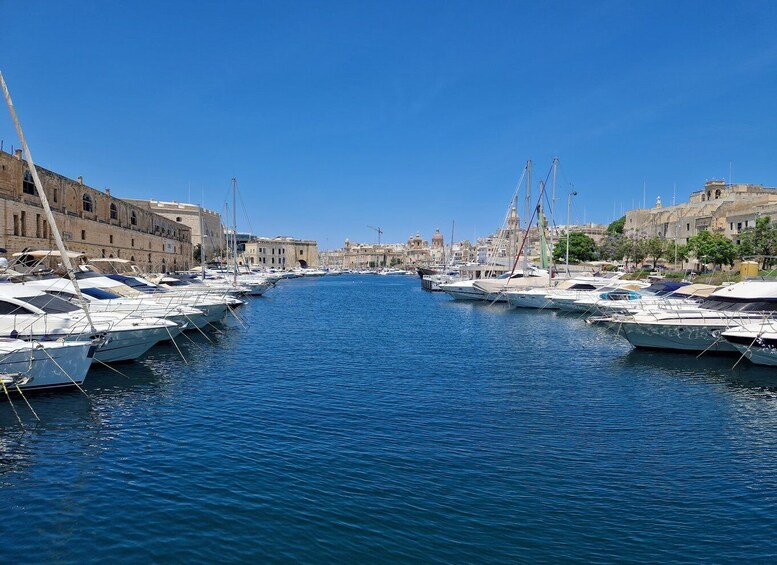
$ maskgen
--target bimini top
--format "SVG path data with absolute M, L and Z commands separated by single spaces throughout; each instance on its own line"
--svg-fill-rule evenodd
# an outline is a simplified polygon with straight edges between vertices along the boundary
M 34 250 L 30 251 L 13 253 L 13 257 L 29 256 L 35 258 L 60 257 L 61 253 L 57 250 Z M 71 251 L 67 251 L 67 256 L 70 258 L 77 258 L 85 256 L 85 254 L 80 252 Z
M 132 262 L 130 260 L 121 258 L 95 258 L 93 259 L 89 259 L 89 263 L 110 262 L 127 264 Z

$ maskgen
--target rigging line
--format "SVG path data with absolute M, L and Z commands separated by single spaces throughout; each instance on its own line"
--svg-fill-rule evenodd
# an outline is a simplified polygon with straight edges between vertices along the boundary
M 23 431 L 24 430 L 24 426 L 22 421 L 12 401 L 4 380 L 0 377 L 0 383 L 8 399 L 10 405 Z
M 111 370 L 117 373 L 123 377 L 129 380 L 131 378 L 130 377 L 103 361 L 95 358 L 93 356 L 93 361 L 98 363 L 106 368 Z
M 90 326 L 94 329 L 87 302 L 82 295 L 75 276 L 75 272 L 52 212 L 35 164 L 23 133 L 23 131 L 2 72 L 0 70 L 0 86 L 2 90 L 24 152 L 40 200 L 47 218 L 64 266 L 74 286 Z
M 68 377 L 73 384 L 84 394 L 85 397 L 91 401 L 91 399 L 79 384 L 68 374 L 54 358 L 50 355 L 46 349 L 42 344 L 38 344 L 36 348 L 41 349 L 45 355 L 49 357 L 49 358 L 64 375 Z
M 41 420 L 23 393 L 18 383 L 19 382 L 14 381 L 14 385 L 16 389 L 36 419 L 36 420 L 40 422 Z
M 185 364 L 187 365 L 189 364 L 175 340 L 168 326 L 165 326 L 165 328 L 173 344 L 174 345 Z
M 537 205 L 534 206 L 532 215 L 527 225 L 521 245 L 514 260 L 511 272 L 510 277 L 514 275 L 520 255 L 524 248 L 528 238 L 530 228 L 539 209 L 539 205 L 546 191 L 547 183 L 554 166 L 551 166 L 545 180 L 541 185 L 540 196 L 539 194 Z
M 236 191 L 238 195 L 246 220 L 248 224 L 249 229 L 249 233 L 253 234 L 253 227 L 244 202 L 242 198 L 242 193 L 236 185 L 237 190 Z

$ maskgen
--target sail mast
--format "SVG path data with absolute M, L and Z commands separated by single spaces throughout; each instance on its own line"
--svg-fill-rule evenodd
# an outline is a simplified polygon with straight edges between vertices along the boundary
M 92 321 L 87 302 L 81 293 L 70 258 L 66 249 L 45 193 L 31 154 L 22 130 L 21 124 L 16 113 L 8 88 L 1 71 L 0 72 L 0 82 L 6 102 L 10 112 L 35 184 L 36 189 L 51 229 L 64 266 L 73 285 L 74 289 L 83 309 L 92 331 L 95 329 Z
M 531 188 L 532 182 L 531 178 L 532 166 L 532 161 L 528 159 L 526 167 L 526 205 L 525 209 L 527 226 L 526 224 L 527 234 L 530 227 L 531 220 L 529 219 L 531 215 Z M 528 271 L 528 256 L 524 251 L 523 266 L 524 276 Z
M 236 178 L 232 177 L 232 202 L 233 224 L 233 236 L 232 240 L 233 254 L 233 283 L 237 286 L 237 269 L 238 265 L 237 252 L 237 234 L 236 211 Z
M 201 267 L 202 279 L 205 280 L 205 262 L 204 255 L 205 257 L 204 232 L 204 228 L 202 212 L 202 203 L 199 207 L 199 223 L 201 236 L 200 237 L 200 255 Z

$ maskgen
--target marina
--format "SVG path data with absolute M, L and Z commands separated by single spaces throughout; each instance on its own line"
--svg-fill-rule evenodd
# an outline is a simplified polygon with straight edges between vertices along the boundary
M 777 55 L 777 3 L 743 2 L 562 3 L 370 2 L 99 3 L 76 1 L 3 4 L 0 134 L 0 505 L 4 525 L 0 564 L 181 563 L 507 564 L 540 563 L 777 563 L 777 160 Z
M 460 301 L 421 290 L 417 278 L 346 275 L 282 281 L 267 295 L 251 299 L 239 312 L 242 324 L 229 317 L 206 337 L 195 332 L 179 346 L 191 363 L 185 366 L 171 343 L 157 345 L 136 363 L 120 365 L 122 376 L 104 367 L 92 368 L 83 390 L 31 396 L 39 423 L 20 405 L 25 431 L 8 410 L 0 411 L 3 473 L 0 477 L 6 520 L 35 522 L 34 531 L 21 531 L 2 549 L 3 561 L 74 561 L 88 553 L 95 559 L 194 560 L 247 560 L 260 553 L 300 561 L 462 560 L 473 562 L 560 561 L 667 561 L 681 553 L 689 561 L 769 560 L 775 551 L 772 476 L 777 475 L 777 383 L 772 370 L 718 356 L 701 356 L 635 350 L 624 340 L 573 315 Z

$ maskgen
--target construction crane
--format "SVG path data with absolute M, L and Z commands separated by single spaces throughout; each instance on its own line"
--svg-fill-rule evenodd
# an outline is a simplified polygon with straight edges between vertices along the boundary
M 378 245 L 380 245 L 381 241 L 381 235 L 383 234 L 383 230 L 379 227 L 375 227 L 371 226 L 368 225 L 367 227 L 377 232 L 378 236 Z

